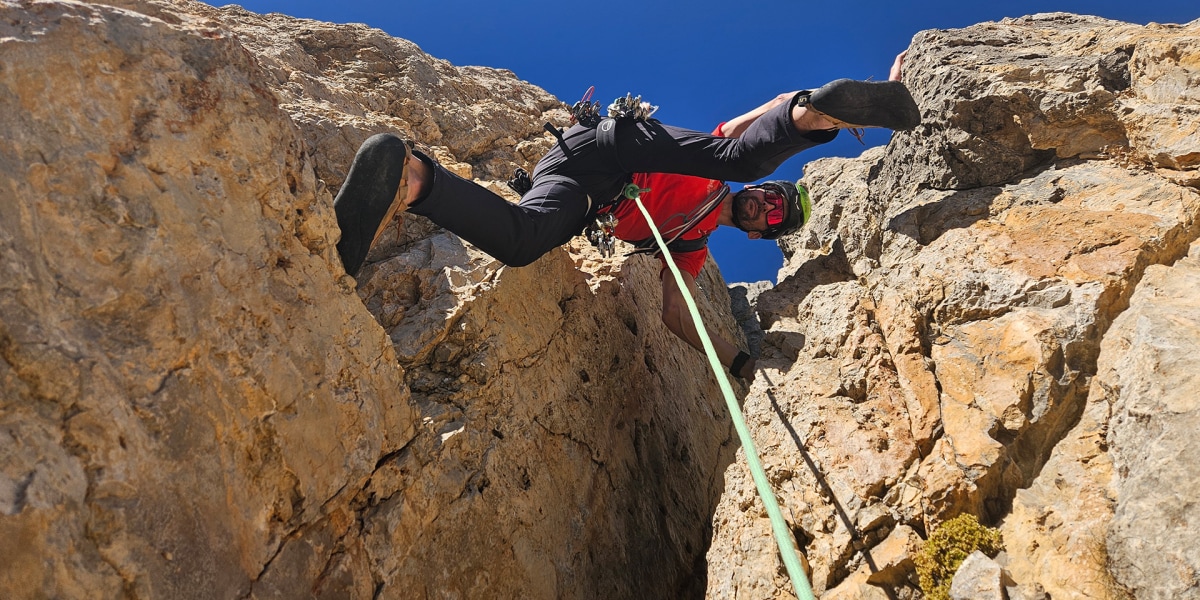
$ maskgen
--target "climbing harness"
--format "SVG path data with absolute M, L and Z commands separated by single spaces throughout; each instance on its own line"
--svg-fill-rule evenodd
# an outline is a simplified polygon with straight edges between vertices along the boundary
M 628 92 L 625 97 L 618 97 L 608 106 L 607 111 L 608 116 L 600 121 L 596 126 L 596 148 L 600 156 L 624 172 L 629 171 L 621 162 L 617 150 L 616 137 L 617 123 L 622 120 L 645 121 L 653 121 L 652 116 L 660 107 L 644 102 L 640 95 L 635 97 Z
M 615 99 L 607 108 L 607 117 L 600 117 L 600 102 L 591 100 L 595 89 L 592 85 L 575 104 L 570 107 L 571 121 L 596 130 L 596 146 L 598 152 L 604 160 L 624 171 L 617 154 L 615 138 L 618 120 L 634 120 L 649 121 L 659 107 L 644 101 L 640 95 L 634 96 L 630 93 Z M 615 199 L 599 204 L 596 217 L 585 229 L 584 235 L 606 258 L 614 255 L 616 242 L 615 230 L 619 220 L 610 213 L 602 210 L 624 199 L 630 199 L 649 190 L 642 190 L 630 182 Z M 528 173 L 519 167 L 507 183 L 509 187 L 522 196 L 532 188 L 532 181 Z M 563 138 L 564 131 L 547 122 L 544 126 L 559 142 L 566 153 L 571 153 Z M 589 196 L 589 213 L 593 207 Z
M 598 153 L 608 162 L 625 171 L 617 155 L 616 132 L 618 120 L 653 121 L 652 116 L 660 108 L 630 93 L 616 99 L 607 106 L 607 116 L 600 117 L 600 102 L 592 99 L 595 89 L 592 85 L 570 109 L 572 123 L 596 129 L 596 144 Z M 615 215 L 603 210 L 621 201 L 634 198 L 650 189 L 641 189 L 629 182 L 617 197 L 599 205 L 599 211 L 595 218 L 584 230 L 584 236 L 606 258 L 614 255 L 616 242 L 615 229 L 619 222 Z M 671 239 L 666 243 L 670 252 L 680 253 L 698 250 L 707 245 L 708 235 L 692 240 L 680 240 L 715 209 L 729 192 L 729 186 L 723 185 L 713 192 L 687 216 L 682 224 L 665 232 Z M 507 186 L 523 197 L 532 187 L 532 178 L 524 169 L 517 168 Z M 659 253 L 655 248 L 655 240 L 651 237 L 634 243 L 636 249 L 633 253 Z M 564 131 L 547 122 L 543 127 L 558 139 L 565 151 L 569 151 L 563 139 Z
M 643 101 L 641 95 L 633 96 L 630 92 L 623 97 L 616 98 L 607 108 L 607 117 L 600 117 L 600 102 L 592 100 L 594 85 L 585 92 L 581 99 L 571 106 L 571 122 L 596 130 L 596 145 L 598 153 L 605 159 L 625 172 L 617 154 L 615 138 L 618 120 L 628 120 L 653 121 L 652 116 L 660 107 Z M 547 122 L 544 126 L 559 142 L 567 154 L 571 153 L 563 138 L 564 131 Z
M 798 600 L 815 600 L 810 585 L 799 561 L 790 531 L 780 511 L 778 503 L 761 463 L 745 420 L 699 313 L 697 306 L 679 270 L 667 249 L 667 245 L 641 200 L 639 191 L 632 198 L 645 218 L 669 268 L 674 276 L 695 324 L 695 328 L 723 393 L 732 419 L 746 455 L 757 490 L 767 511 L 777 543 Z
M 614 100 L 607 108 L 607 117 L 599 119 L 599 102 L 590 100 L 594 91 L 593 85 L 572 108 L 572 119 L 583 125 L 596 128 L 596 149 L 603 158 L 623 171 L 628 171 L 621 162 L 617 152 L 616 134 L 618 120 L 653 121 L 652 117 L 659 107 L 643 100 L 642 96 L 629 93 Z M 719 190 L 713 192 L 685 221 L 683 225 L 672 230 L 667 234 L 673 236 L 667 246 L 674 252 L 687 252 L 700 249 L 707 244 L 707 235 L 697 240 L 679 240 L 681 236 L 689 231 L 717 207 L 729 188 L 723 185 Z M 616 218 L 608 213 L 601 213 L 588 229 L 588 239 L 599 248 L 603 257 L 611 256 L 614 250 Z M 634 183 L 628 183 L 617 198 L 632 200 L 650 189 L 639 189 Z M 634 244 L 638 249 L 633 252 L 653 252 L 654 238 L 647 238 Z

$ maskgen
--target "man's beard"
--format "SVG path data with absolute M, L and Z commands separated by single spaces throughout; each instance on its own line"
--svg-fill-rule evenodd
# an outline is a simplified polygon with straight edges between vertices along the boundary
M 748 229 L 744 220 L 745 207 L 750 203 L 755 202 L 754 198 L 745 190 L 736 193 L 733 198 L 732 215 L 732 219 L 735 226 L 739 229 L 745 232 L 750 232 L 755 230 Z

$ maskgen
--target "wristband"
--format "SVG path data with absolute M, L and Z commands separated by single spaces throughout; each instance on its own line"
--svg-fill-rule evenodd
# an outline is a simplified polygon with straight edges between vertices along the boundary
M 730 373 L 737 377 L 742 378 L 740 373 L 745 364 L 750 360 L 751 356 L 744 351 L 739 351 L 738 355 L 733 360 L 730 366 Z

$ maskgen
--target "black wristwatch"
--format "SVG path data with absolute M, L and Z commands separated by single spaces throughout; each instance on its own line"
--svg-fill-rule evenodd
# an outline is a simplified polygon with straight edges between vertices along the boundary
M 731 374 L 740 379 L 744 379 L 740 373 L 742 369 L 751 358 L 751 357 L 746 351 L 739 351 L 738 355 L 733 360 L 730 366 L 730 370 Z

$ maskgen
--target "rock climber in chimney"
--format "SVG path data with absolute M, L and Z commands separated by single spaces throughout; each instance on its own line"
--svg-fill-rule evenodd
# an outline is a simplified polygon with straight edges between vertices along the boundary
M 342 237 L 337 247 L 347 273 L 356 276 L 374 242 L 397 213 L 405 211 L 424 216 L 512 268 L 527 265 L 609 215 L 615 219 L 614 237 L 645 247 L 652 234 L 638 209 L 625 192 L 629 183 L 648 190 L 643 199 L 656 224 L 672 242 L 667 246 L 694 295 L 696 278 L 707 256 L 706 238 L 718 226 L 735 226 L 750 238 L 774 240 L 801 227 L 808 218 L 811 204 L 804 186 L 787 181 L 770 181 L 730 193 L 722 181 L 753 182 L 769 175 L 788 157 L 835 138 L 840 130 L 876 127 L 908 131 L 920 122 L 919 110 L 900 77 L 904 53 L 897 56 L 888 81 L 836 80 L 817 89 L 782 94 L 755 109 L 719 125 L 711 134 L 664 125 L 646 114 L 647 105 L 627 96 L 618 117 L 598 118 L 594 106 L 582 101 L 573 107 L 576 123 L 564 131 L 554 130 L 558 143 L 540 160 L 524 187 L 521 202 L 514 204 L 480 185 L 455 175 L 399 137 L 384 132 L 367 139 L 360 148 L 334 204 Z M 702 352 L 703 348 L 675 278 L 664 272 L 662 318 L 669 330 Z M 754 377 L 755 359 L 712 331 L 708 332 L 720 361 L 737 377 L 748 380 Z M 604 230 L 592 232 L 603 239 Z

